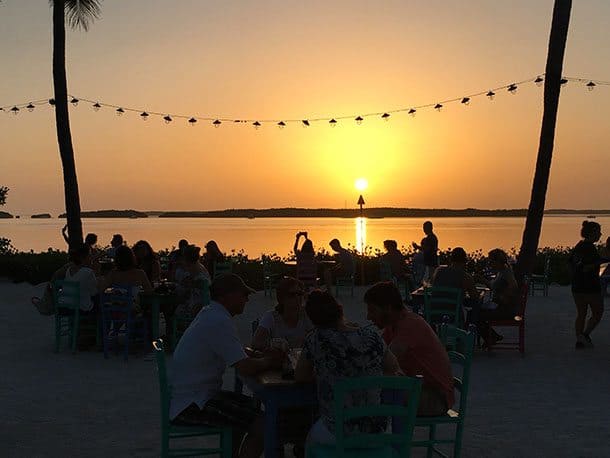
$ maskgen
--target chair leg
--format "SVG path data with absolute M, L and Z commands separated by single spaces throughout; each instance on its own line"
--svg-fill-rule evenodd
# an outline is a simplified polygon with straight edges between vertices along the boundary
M 169 457 L 169 432 L 166 427 L 163 427 L 162 435 L 161 454 L 161 458 L 165 458 Z
M 524 354 L 525 350 L 525 324 L 521 323 L 519 327 L 519 350 L 521 354 Z
M 460 458 L 461 456 L 462 437 L 463 435 L 463 423 L 461 422 L 457 424 L 456 429 L 456 433 L 454 445 L 453 456 L 455 458 Z
M 72 318 L 71 323 L 71 334 L 70 332 L 71 340 L 71 344 L 72 354 L 76 353 L 77 343 L 80 325 L 79 319 L 79 315 L 76 315 L 76 317 Z
M 56 310 L 55 321 L 55 353 L 58 353 L 59 351 L 61 340 L 61 316 L 59 315 L 57 311 Z
M 434 455 L 434 442 L 436 438 L 436 425 L 431 425 L 429 428 L 429 439 L 428 437 L 429 443 L 427 449 L 427 451 L 426 458 L 432 458 Z
M 220 437 L 222 452 L 222 458 L 232 458 L 232 430 L 227 428 L 222 432 Z

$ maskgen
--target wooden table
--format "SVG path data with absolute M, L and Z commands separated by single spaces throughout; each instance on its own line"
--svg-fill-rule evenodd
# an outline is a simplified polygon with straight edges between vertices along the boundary
M 264 454 L 265 458 L 273 458 L 278 456 L 279 443 L 278 439 L 277 428 L 278 412 L 281 408 L 318 405 L 315 383 L 299 383 L 292 379 L 287 380 L 282 378 L 281 371 L 277 370 L 264 372 L 255 378 L 255 386 L 250 386 L 254 393 L 265 404 L 265 411 Z

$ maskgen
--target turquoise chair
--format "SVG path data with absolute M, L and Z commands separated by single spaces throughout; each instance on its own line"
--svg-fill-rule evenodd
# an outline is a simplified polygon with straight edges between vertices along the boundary
M 457 458 L 461 456 L 462 441 L 470 379 L 470 372 L 474 350 L 475 332 L 469 332 L 447 324 L 441 324 L 439 331 L 439 337 L 446 346 L 449 338 L 456 342 L 457 351 L 449 351 L 449 356 L 453 366 L 461 366 L 461 377 L 454 377 L 454 387 L 459 394 L 458 406 L 457 411 L 452 409 L 448 411 L 446 415 L 437 417 L 416 417 L 415 428 L 428 428 L 428 440 L 412 441 L 412 447 L 425 447 L 427 451 L 427 458 L 437 455 L 443 457 L 449 457 L 435 446 L 453 444 L 453 457 Z M 446 439 L 437 437 L 437 427 L 441 425 L 455 425 L 455 437 Z
M 445 322 L 457 327 L 461 327 L 463 322 L 462 297 L 463 293 L 461 289 L 442 287 L 429 287 L 424 289 L 424 318 L 433 327 L 441 322 Z
M 218 262 L 214 262 L 214 278 L 218 277 L 220 275 L 225 274 L 232 273 L 233 269 L 233 264 L 231 260 L 227 260 L 227 261 Z
M 79 282 L 63 280 L 57 280 L 52 283 L 53 299 L 55 311 L 55 352 L 58 353 L 61 345 L 61 341 L 63 337 L 67 337 L 69 341 L 72 352 L 76 354 L 79 332 L 82 330 L 90 330 L 96 337 L 96 343 L 99 339 L 99 335 L 97 321 L 96 317 L 88 317 L 81 321 L 80 310 L 81 294 Z M 59 308 L 63 309 L 61 314 Z
M 263 268 L 263 283 L 264 295 L 267 296 L 272 297 L 274 291 L 278 283 L 282 277 L 281 273 L 274 272 L 272 268 L 272 264 L 266 256 L 263 256 L 262 266 Z
M 349 289 L 352 297 L 354 297 L 354 275 L 341 276 L 336 278 L 335 285 L 335 297 L 339 297 L 340 290 L 343 288 Z
M 175 349 L 178 342 L 192 321 L 194 320 L 195 316 L 176 313 L 172 318 L 171 322 L 172 330 L 171 343 L 170 341 L 171 349 Z M 211 301 L 210 288 L 210 282 L 206 279 L 202 279 L 193 285 L 194 289 L 200 289 L 200 292 L 203 306 L 209 305 Z
M 535 296 L 535 292 L 538 291 L 542 292 L 543 296 L 546 297 L 548 296 L 549 287 L 550 267 L 550 263 L 551 259 L 549 255 L 546 255 L 544 263 L 544 269 L 543 274 L 532 274 L 529 278 L 529 283 L 532 296 Z
M 336 423 L 336 444 L 317 444 L 307 447 L 307 458 L 372 458 L 409 457 L 413 431 L 421 387 L 421 382 L 420 378 L 400 377 L 361 377 L 344 379 L 333 386 L 334 404 L 334 412 Z M 406 403 L 397 403 L 349 407 L 345 407 L 345 398 L 349 391 L 375 389 L 408 392 Z M 385 432 L 374 434 L 359 433 L 346 436 L 344 432 L 344 422 L 350 419 L 375 416 L 380 417 L 391 417 L 402 424 L 401 433 Z
M 159 339 L 153 342 L 153 346 L 157 363 L 160 390 L 161 412 L 162 445 L 161 454 L 161 458 L 174 457 L 186 457 L 215 455 L 224 458 L 231 458 L 232 454 L 232 430 L 229 428 L 218 428 L 203 426 L 182 426 L 172 425 L 169 420 L 169 410 L 171 395 L 171 386 L 168 384 L 164 348 L 163 341 Z M 210 436 L 219 436 L 220 443 L 218 447 L 184 448 L 170 448 L 172 440 L 184 439 L 198 437 L 208 437 Z

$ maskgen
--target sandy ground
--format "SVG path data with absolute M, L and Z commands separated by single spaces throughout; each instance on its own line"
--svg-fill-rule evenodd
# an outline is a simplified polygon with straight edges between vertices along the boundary
M 159 395 L 154 360 L 149 356 L 131 357 L 127 363 L 117 356 L 105 361 L 101 353 L 85 352 L 73 355 L 67 350 L 53 354 L 53 319 L 39 315 L 28 299 L 41 288 L 2 281 L 0 285 L 0 359 L 2 366 L 0 381 L 0 457 L 46 457 L 159 456 Z M 610 317 L 606 317 L 593 336 L 596 347 L 590 350 L 575 351 L 572 333 L 573 307 L 568 288 L 552 287 L 548 298 L 534 297 L 528 304 L 527 353 L 523 358 L 517 352 L 477 353 L 474 362 L 463 449 L 463 457 L 610 457 L 610 420 L 607 415 L 610 404 Z M 254 296 L 237 322 L 243 342 L 249 342 L 250 322 L 273 303 L 261 293 Z M 354 299 L 342 298 L 348 318 L 363 322 L 365 310 L 360 302 L 365 289 L 358 288 Z M 232 381 L 232 374 L 227 374 L 226 383 Z

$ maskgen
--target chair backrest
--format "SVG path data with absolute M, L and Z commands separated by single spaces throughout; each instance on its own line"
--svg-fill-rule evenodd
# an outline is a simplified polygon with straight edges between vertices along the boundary
M 443 321 L 444 317 L 448 317 L 448 323 L 458 326 L 461 324 L 463 315 L 462 306 L 462 297 L 463 293 L 461 289 L 444 287 L 429 287 L 424 289 L 424 318 L 430 325 Z
M 218 276 L 223 274 L 232 273 L 233 268 L 233 264 L 231 260 L 226 260 L 228 261 L 214 262 L 214 279 Z
M 297 262 L 296 278 L 307 286 L 315 285 L 317 277 L 317 264 L 315 258 L 301 258 Z
M 134 305 L 134 297 L 132 291 L 133 286 L 129 285 L 112 285 L 111 287 L 106 289 L 100 296 L 100 308 L 103 314 L 106 312 L 122 312 L 126 314 L 119 319 L 126 319 L 122 317 L 125 317 L 129 318 Z
M 410 448 L 422 383 L 421 379 L 408 377 L 380 377 L 366 377 L 346 378 L 335 384 L 333 389 L 334 400 L 336 450 L 334 456 L 342 458 L 347 450 L 391 446 L 399 450 L 399 456 L 408 456 Z M 365 417 L 393 417 L 400 421 L 402 426 L 401 431 L 389 433 L 383 432 L 376 434 L 356 433 L 345 436 L 344 425 L 347 420 Z M 380 404 L 361 406 L 345 406 L 345 400 L 349 392 L 370 389 L 390 390 L 408 392 L 408 398 L 402 397 L 403 402 L 389 404 L 382 399 Z
M 76 313 L 80 308 L 81 294 L 80 283 L 76 281 L 64 280 L 55 280 L 52 284 L 53 299 L 56 312 L 58 307 L 74 310 Z
M 251 322 L 251 326 L 252 336 L 253 338 L 260 324 L 260 319 L 257 318 Z
M 448 352 L 450 360 L 453 366 L 458 366 L 462 369 L 460 376 L 454 376 L 454 389 L 459 392 L 459 406 L 458 411 L 462 419 L 466 410 L 470 378 L 471 366 L 474 352 L 475 338 L 475 328 L 468 331 L 443 323 L 439 328 L 439 337 L 442 343 L 446 345 L 453 341 L 454 349 Z
M 169 426 L 169 412 L 171 393 L 171 388 L 168 382 L 167 372 L 163 340 L 159 339 L 153 342 L 153 346 L 157 364 L 157 368 L 160 392 L 161 418 L 163 431 Z

